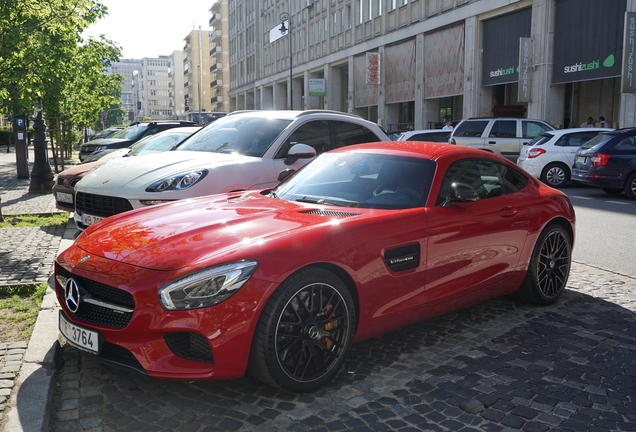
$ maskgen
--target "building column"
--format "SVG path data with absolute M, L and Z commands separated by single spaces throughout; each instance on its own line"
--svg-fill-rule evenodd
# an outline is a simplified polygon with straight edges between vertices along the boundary
M 424 55 L 425 57 L 424 34 L 417 34 L 415 43 L 416 69 L 415 82 L 417 83 L 415 88 L 414 127 L 415 130 L 426 129 L 427 119 L 429 116 L 427 110 L 427 103 L 425 96 Z
M 533 2 L 532 11 L 533 67 L 531 86 L 531 99 L 528 104 L 527 117 L 546 120 L 556 126 L 567 127 L 569 125 L 562 125 L 564 115 L 565 103 L 564 97 L 565 85 L 551 86 L 552 76 L 554 41 L 555 9 L 555 0 L 547 0 L 543 2 Z
M 620 128 L 636 126 L 636 94 L 632 93 L 621 93 L 620 108 L 619 116 L 617 120 Z M 636 0 L 627 0 L 626 12 L 636 12 Z
M 386 105 L 385 101 L 386 97 L 385 92 L 386 74 L 385 45 L 379 47 L 378 51 L 380 56 L 381 65 L 380 78 L 380 83 L 378 91 L 377 109 L 377 122 L 380 126 L 387 127 L 386 124 L 385 115 Z

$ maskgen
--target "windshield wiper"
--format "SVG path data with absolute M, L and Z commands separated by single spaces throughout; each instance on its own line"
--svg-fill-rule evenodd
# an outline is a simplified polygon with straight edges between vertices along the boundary
M 337 206 L 341 206 L 343 205 L 336 202 L 330 201 L 329 201 L 324 198 L 314 198 L 306 196 L 304 196 L 304 197 L 296 199 L 293 201 L 304 203 L 318 204 L 329 205 Z

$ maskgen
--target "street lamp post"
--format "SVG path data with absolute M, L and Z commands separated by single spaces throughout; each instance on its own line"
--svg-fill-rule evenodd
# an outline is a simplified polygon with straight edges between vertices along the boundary
M 290 13 L 284 12 L 280 14 L 280 19 L 281 23 L 280 30 L 281 34 L 288 33 L 289 41 L 289 64 L 290 76 L 289 80 L 290 100 L 290 110 L 293 110 L 293 79 L 292 56 L 292 42 L 291 29 L 292 25 Z M 289 22 L 288 23 L 289 29 L 287 29 L 285 25 L 285 21 Z

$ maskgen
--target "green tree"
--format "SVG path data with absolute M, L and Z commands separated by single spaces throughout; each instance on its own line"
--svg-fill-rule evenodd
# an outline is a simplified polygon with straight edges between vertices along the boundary
M 45 96 L 47 88 L 45 76 L 61 76 L 66 66 L 62 60 L 82 42 L 80 34 L 83 30 L 106 14 L 107 9 L 96 0 L 1 0 L 0 5 L 0 112 L 29 113 L 37 96 Z

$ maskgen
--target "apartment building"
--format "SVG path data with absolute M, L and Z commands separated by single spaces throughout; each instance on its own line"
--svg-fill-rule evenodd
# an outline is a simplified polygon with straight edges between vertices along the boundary
M 213 111 L 211 99 L 211 92 L 210 83 L 211 79 L 210 70 L 210 31 L 198 29 L 199 30 L 192 30 L 184 39 L 185 44 L 183 51 L 183 65 L 185 108 L 188 120 L 196 121 L 202 124 L 206 123 L 200 115 L 200 114 Z
M 457 120 L 474 116 L 516 116 L 541 118 L 561 127 L 576 126 L 589 117 L 604 117 L 619 127 L 636 125 L 636 97 L 633 89 L 621 79 L 626 12 L 636 12 L 636 1 L 627 0 L 433 0 L 228 0 L 229 66 L 230 76 L 229 109 L 302 109 L 323 108 L 359 114 L 390 129 L 438 127 L 447 119 Z
M 133 94 L 133 75 L 134 71 L 140 70 L 142 66 L 142 59 L 121 59 L 120 61 L 112 63 L 108 70 L 109 73 L 122 75 L 124 78 L 121 99 L 122 107 L 127 113 L 127 120 L 132 120 L 134 117 L 134 113 L 136 110 L 134 102 L 135 98 Z
M 228 6 L 228 0 L 219 0 L 212 4 L 210 10 L 211 16 L 209 20 L 210 31 L 210 75 L 211 107 L 212 111 L 225 113 L 229 112 L 229 100 L 227 96 L 230 88 L 229 61 Z

